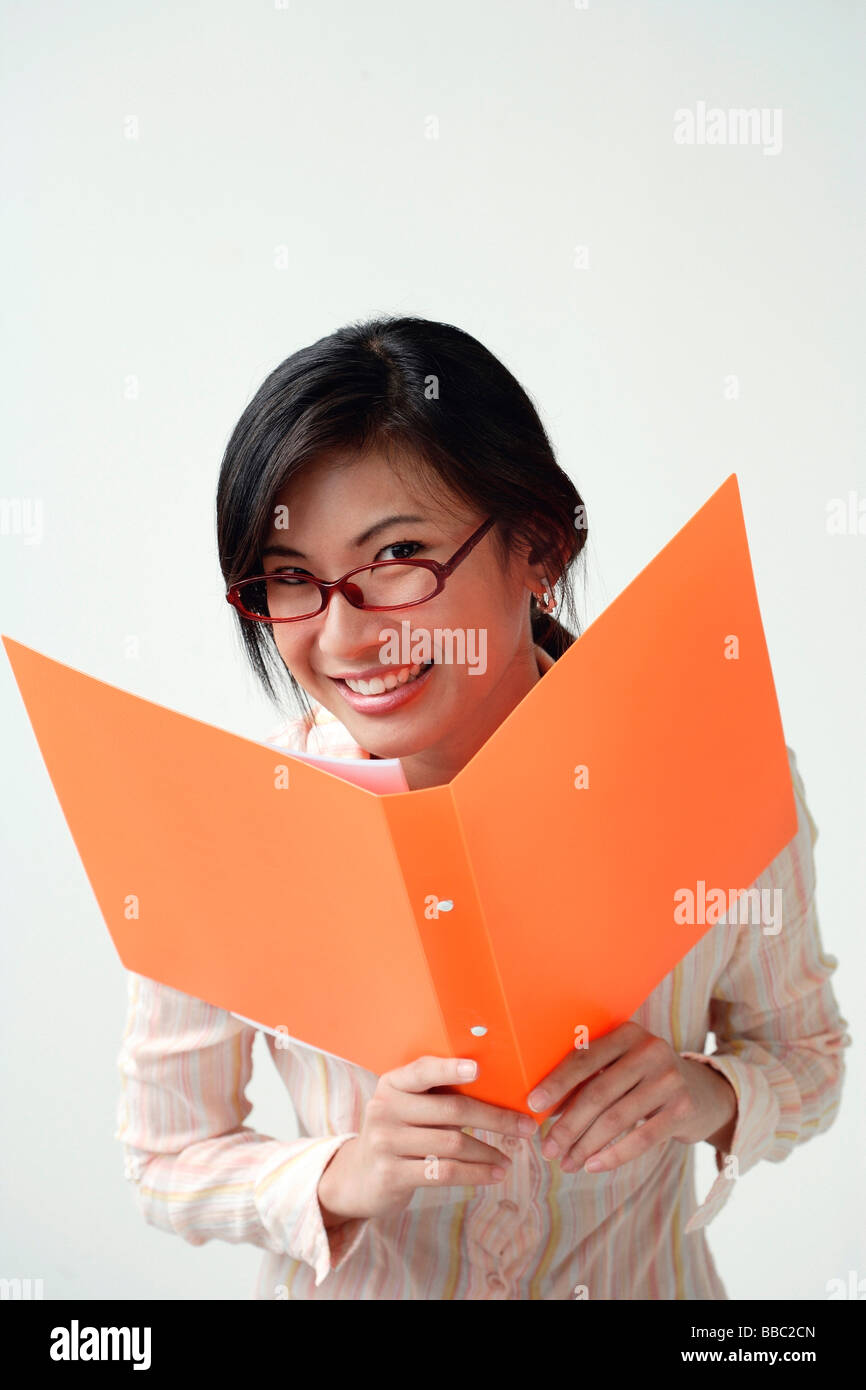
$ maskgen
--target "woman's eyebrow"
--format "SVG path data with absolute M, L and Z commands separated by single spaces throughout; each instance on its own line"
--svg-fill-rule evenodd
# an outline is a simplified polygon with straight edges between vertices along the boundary
M 380 532 L 397 524 L 408 523 L 426 522 L 428 518 L 412 514 L 395 514 L 380 521 L 366 531 L 351 543 L 355 548 L 359 548 Z M 273 544 L 264 548 L 261 553 L 263 558 L 269 555 L 291 556 L 306 559 L 306 555 L 297 549 L 281 544 Z

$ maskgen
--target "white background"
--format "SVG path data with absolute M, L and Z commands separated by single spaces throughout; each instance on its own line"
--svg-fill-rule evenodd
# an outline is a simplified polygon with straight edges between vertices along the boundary
M 291 352 L 355 318 L 400 311 L 455 323 L 485 342 L 529 390 L 588 508 L 590 536 L 584 622 L 597 615 L 733 471 L 737 472 L 782 715 L 820 832 L 816 853 L 823 946 L 841 962 L 833 983 L 854 1037 L 841 1112 L 832 1128 L 777 1166 L 764 1162 L 747 1174 L 707 1234 L 730 1297 L 823 1299 L 829 1279 L 866 1276 L 863 1242 L 864 708 L 863 601 L 866 534 L 828 535 L 827 504 L 854 489 L 863 502 L 863 10 L 853 2 L 595 4 L 583 10 L 564 0 L 408 0 L 168 3 L 80 0 L 73 6 L 5 5 L 2 18 L 5 316 L 3 497 L 41 503 L 44 533 L 36 544 L 10 526 L 0 538 L 0 625 L 5 634 L 92 675 L 207 722 L 262 738 L 276 717 L 242 662 L 216 559 L 213 499 L 221 454 L 236 419 L 266 373 Z M 197 1249 L 143 1225 L 113 1135 L 127 984 L 58 805 L 5 655 L 0 663 L 3 734 L 2 1277 L 42 1277 L 46 1297 L 248 1297 L 261 1251 L 214 1242 Z M 782 110 L 782 151 L 674 143 L 674 110 L 698 104 Z M 295 1135 L 287 1103 L 259 1037 L 250 1124 L 282 1139 Z M 714 1174 L 711 1148 L 701 1145 L 699 1198 Z

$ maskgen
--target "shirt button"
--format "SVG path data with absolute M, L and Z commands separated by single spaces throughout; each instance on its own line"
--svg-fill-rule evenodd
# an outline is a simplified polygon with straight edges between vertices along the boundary
M 509 1211 L 517 1211 L 518 1209 L 517 1203 L 510 1199 L 505 1199 L 500 1204 L 503 1209 Z
M 492 1290 L 499 1291 L 503 1290 L 505 1287 L 505 1282 L 498 1276 L 494 1274 L 490 1274 L 487 1278 L 488 1285 Z
M 514 1136 L 503 1136 L 503 1143 L 505 1148 L 511 1150 L 515 1149 L 519 1141 Z

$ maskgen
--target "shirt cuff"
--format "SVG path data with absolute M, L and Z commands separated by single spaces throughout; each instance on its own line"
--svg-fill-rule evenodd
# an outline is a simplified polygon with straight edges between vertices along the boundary
M 685 1234 L 708 1225 L 728 1200 L 737 1179 L 741 1177 L 772 1147 L 780 1109 L 779 1101 L 762 1068 L 728 1053 L 703 1054 L 694 1052 L 681 1052 L 680 1057 L 705 1063 L 725 1076 L 735 1091 L 737 1102 L 735 1125 L 729 1150 L 725 1155 L 717 1148 L 715 1152 L 717 1176 L 703 1202 L 698 1206 L 685 1227 Z
M 293 1151 L 263 1178 L 257 1190 L 256 1198 L 263 1224 L 279 1242 L 279 1248 L 293 1259 L 303 1261 L 313 1268 L 317 1288 L 332 1270 L 336 1270 L 351 1257 L 365 1234 L 370 1218 L 351 1218 L 329 1230 L 325 1227 L 318 1198 L 318 1185 L 322 1174 L 331 1157 L 349 1139 L 359 1137 L 355 1132 L 319 1139 L 310 1139 L 299 1149 L 297 1141 L 288 1147 Z

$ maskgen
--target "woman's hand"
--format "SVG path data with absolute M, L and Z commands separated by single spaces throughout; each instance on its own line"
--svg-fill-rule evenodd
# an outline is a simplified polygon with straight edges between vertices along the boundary
M 366 1107 L 359 1136 L 341 1145 L 323 1171 L 318 1186 L 318 1196 L 328 1224 L 331 1216 L 345 1220 L 355 1217 L 373 1217 L 398 1211 L 408 1204 L 415 1189 L 433 1184 L 441 1186 L 491 1184 L 504 1180 L 511 1159 L 500 1150 L 462 1132 L 464 1126 L 516 1137 L 530 1137 L 539 1127 L 530 1117 L 458 1093 L 431 1094 L 432 1088 L 464 1084 L 477 1078 L 477 1064 L 474 1075 L 460 1075 L 460 1060 L 426 1056 L 382 1075 Z
M 725 1152 L 733 1136 L 737 1106 L 736 1093 L 723 1075 L 701 1062 L 680 1057 L 667 1042 L 630 1020 L 594 1042 L 585 1050 L 573 1049 L 529 1096 L 529 1107 L 540 1110 L 549 1108 L 578 1088 L 542 1143 L 541 1150 L 545 1158 L 559 1157 L 563 1171 L 576 1171 L 585 1164 L 589 1171 L 604 1171 L 618 1167 L 672 1138 L 686 1144 L 706 1139 Z M 604 1147 L 621 1135 L 620 1142 Z

